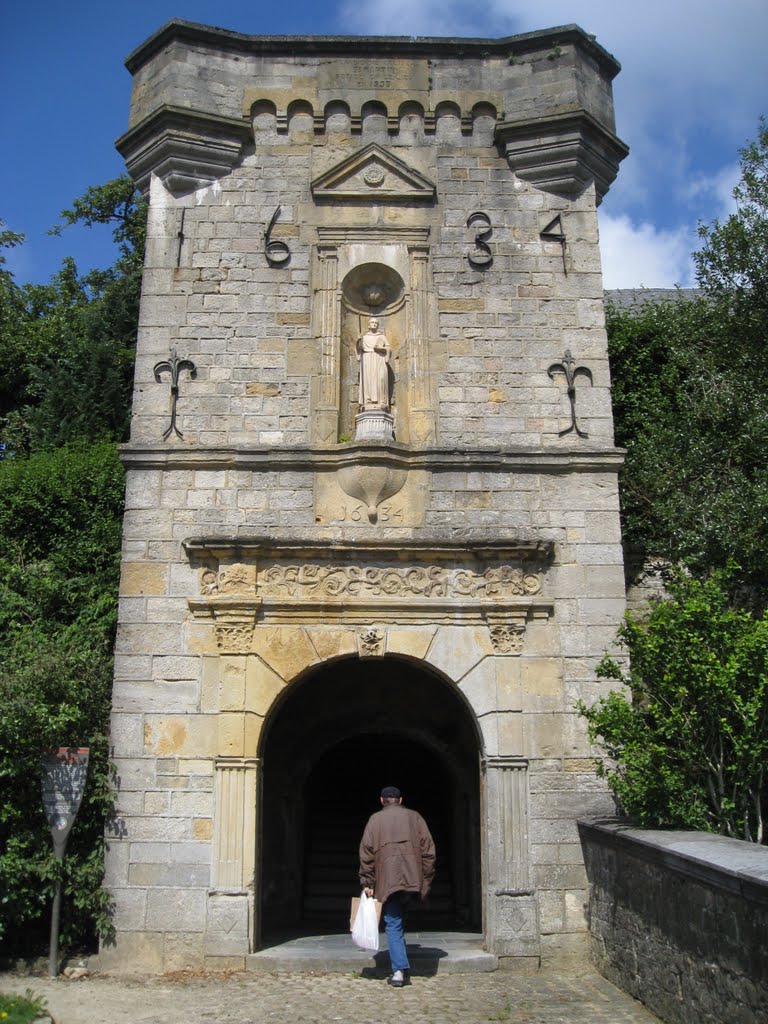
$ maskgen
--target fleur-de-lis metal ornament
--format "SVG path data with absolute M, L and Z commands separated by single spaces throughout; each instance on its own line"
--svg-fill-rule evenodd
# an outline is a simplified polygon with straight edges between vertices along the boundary
M 582 375 L 588 378 L 591 384 L 593 384 L 592 372 L 587 367 L 575 365 L 575 361 L 569 349 L 566 349 L 561 363 L 553 363 L 547 371 L 550 379 L 554 380 L 554 372 L 560 371 L 565 375 L 567 386 L 567 392 L 570 404 L 571 416 L 571 424 L 566 428 L 558 432 L 558 436 L 563 436 L 573 431 L 580 437 L 585 438 L 589 436 L 587 432 L 580 429 L 577 423 L 575 406 L 576 398 L 575 380 L 578 375 Z
M 163 434 L 163 439 L 167 440 L 173 431 L 179 438 L 183 439 L 183 435 L 176 425 L 177 405 L 179 393 L 179 376 L 182 371 L 188 371 L 190 379 L 194 380 L 197 375 L 197 368 L 191 360 L 184 358 L 179 360 L 175 348 L 171 348 L 170 359 L 158 362 L 154 367 L 154 377 L 157 382 L 161 382 L 161 376 L 163 372 L 170 372 L 170 424 Z

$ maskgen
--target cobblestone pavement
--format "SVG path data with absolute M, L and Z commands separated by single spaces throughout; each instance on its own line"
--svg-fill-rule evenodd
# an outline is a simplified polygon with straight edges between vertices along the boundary
M 349 974 L 234 974 L 227 976 L 176 975 L 130 980 L 104 975 L 77 982 L 0 973 L 0 992 L 23 992 L 27 988 L 44 997 L 57 1024 L 312 1024 L 476 1024 L 653 1024 L 658 1018 L 587 967 L 576 975 L 545 971 L 525 977 L 503 972 L 416 977 L 408 988 L 392 989 L 381 980 Z

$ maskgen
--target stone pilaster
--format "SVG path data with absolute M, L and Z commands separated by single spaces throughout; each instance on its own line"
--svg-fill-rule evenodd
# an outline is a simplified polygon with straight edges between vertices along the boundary
M 255 937 L 255 913 L 257 890 L 256 830 L 260 764 L 258 757 L 221 757 L 216 759 L 212 881 L 212 888 L 209 893 L 206 932 L 206 946 L 209 953 L 221 956 L 243 955 L 253 950 Z
M 410 418 L 410 428 L 413 439 L 421 443 L 436 440 L 436 429 L 435 406 L 432 395 L 429 361 L 429 345 L 431 336 L 429 256 L 427 246 L 409 246 L 411 278 L 411 300 L 409 304 L 407 329 L 409 342 L 409 361 L 408 365 L 411 409 Z
M 484 761 L 486 840 L 485 860 L 489 948 L 498 956 L 540 957 L 540 946 L 537 901 L 531 885 L 528 825 L 528 761 L 518 757 L 489 757 Z
M 335 246 L 319 246 L 318 253 L 320 286 L 317 307 L 318 323 L 317 327 L 321 348 L 321 365 L 315 400 L 315 429 L 318 439 L 326 443 L 336 441 L 338 432 L 340 370 L 339 362 L 340 330 L 338 283 L 338 253 Z

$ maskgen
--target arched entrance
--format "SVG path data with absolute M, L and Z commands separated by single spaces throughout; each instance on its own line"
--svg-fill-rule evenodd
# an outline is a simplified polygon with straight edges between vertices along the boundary
M 263 795 L 261 878 L 262 932 L 345 930 L 350 897 L 358 891 L 357 849 L 367 817 L 378 808 L 378 795 L 383 785 L 399 785 L 407 804 L 426 817 L 439 851 L 437 876 L 429 904 L 413 911 L 416 926 L 468 930 L 481 927 L 479 740 L 472 715 L 455 689 L 421 664 L 391 657 L 378 659 L 344 658 L 324 665 L 291 687 L 265 726 L 262 745 Z

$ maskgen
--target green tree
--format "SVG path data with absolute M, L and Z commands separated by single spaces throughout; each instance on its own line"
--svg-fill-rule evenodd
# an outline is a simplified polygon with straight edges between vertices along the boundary
M 126 175 L 100 186 L 91 188 L 62 214 L 64 223 L 53 229 L 56 234 L 69 224 L 110 224 L 119 254 L 113 267 L 80 276 L 73 260 L 66 258 L 58 274 L 47 284 L 17 286 L 7 271 L 0 287 L 0 439 L 15 452 L 40 451 L 83 440 L 125 439 L 128 429 L 146 226 L 146 205 Z M 19 236 L 6 237 L 6 244 L 18 244 Z
M 0 258 L 0 442 L 0 583 L 0 791 L 0 952 L 19 954 L 38 952 L 45 947 L 51 895 L 58 870 L 40 800 L 41 754 L 55 745 L 90 746 L 89 784 L 71 836 L 63 876 L 63 943 L 91 944 L 95 933 L 109 934 L 109 898 L 102 886 L 105 826 L 113 803 L 108 782 L 107 741 L 120 554 L 124 477 L 113 442 L 125 436 L 128 424 L 147 209 L 126 176 L 90 190 L 62 214 L 63 223 L 111 223 L 119 255 L 113 267 L 81 276 L 70 258 L 48 284 L 18 286 Z M 0 248 L 22 243 L 19 234 L 0 230 Z
M 590 707 L 579 701 L 578 710 L 587 720 L 590 739 L 600 744 L 609 759 L 597 761 L 598 769 L 631 818 L 644 827 L 679 827 L 713 831 L 761 843 L 768 841 L 765 828 L 768 799 L 768 619 L 730 606 L 728 573 L 722 571 L 702 582 L 678 572 L 668 583 L 669 599 L 657 601 L 645 623 L 628 618 L 618 634 L 629 652 L 631 669 L 628 675 L 614 659 L 605 658 L 598 667 L 598 676 L 623 683 L 625 691 L 614 691 Z
M 768 465 L 764 453 L 768 422 L 768 131 L 762 121 L 758 140 L 742 152 L 742 181 L 736 189 L 737 211 L 724 223 L 701 229 L 703 245 L 695 257 L 703 296 L 691 302 L 679 298 L 622 309 L 609 304 L 607 314 L 617 443 L 628 448 L 621 479 L 622 524 L 626 541 L 649 555 L 684 563 L 698 574 L 737 561 L 743 571 L 733 577 L 734 587 L 746 583 L 756 602 L 764 606 L 768 600 Z
M 112 672 L 112 647 L 115 630 L 124 475 L 113 444 L 105 443 L 84 448 L 68 449 L 0 461 L 0 695 L 0 855 L 0 950 L 18 955 L 44 949 L 56 865 L 42 809 L 40 787 L 42 752 L 61 744 L 91 747 L 88 785 L 81 810 L 70 839 L 64 877 L 63 943 L 88 944 L 96 930 L 109 931 L 108 897 L 102 888 L 104 830 L 111 806 L 108 783 L 107 738 Z
M 765 347 L 768 321 L 768 123 L 764 117 L 759 122 L 757 139 L 741 150 L 741 178 L 733 193 L 738 209 L 723 222 L 717 220 L 710 226 L 703 225 L 698 229 L 703 245 L 694 255 L 699 283 L 710 298 L 724 301 L 738 321 L 741 331 L 747 331 Z

